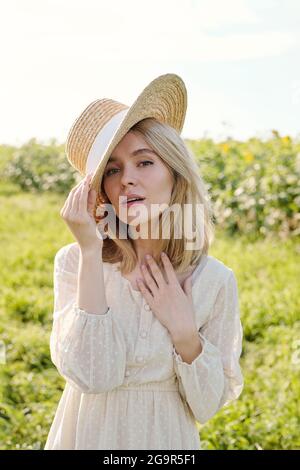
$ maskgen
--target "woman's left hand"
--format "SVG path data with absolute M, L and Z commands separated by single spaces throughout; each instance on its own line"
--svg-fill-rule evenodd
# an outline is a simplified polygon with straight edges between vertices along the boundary
M 160 269 L 155 260 L 151 257 L 147 259 L 150 269 L 150 273 L 147 266 L 142 267 L 142 271 L 144 279 L 138 281 L 138 285 L 140 290 L 152 311 L 159 320 L 168 330 L 173 340 L 180 341 L 184 341 L 189 338 L 197 331 L 194 312 L 192 294 L 192 274 L 185 281 L 182 289 L 173 267 L 166 253 L 162 258 L 163 265 L 165 269 L 167 280 L 166 282 Z

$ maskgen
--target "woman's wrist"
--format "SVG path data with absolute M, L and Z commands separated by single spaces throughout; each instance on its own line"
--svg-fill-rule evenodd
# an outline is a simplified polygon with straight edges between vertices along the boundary
M 100 255 L 98 254 L 102 252 L 103 244 L 103 243 L 104 242 L 100 241 L 86 247 L 84 247 L 80 246 L 80 251 L 83 258 L 88 258 L 93 257 L 96 255 Z

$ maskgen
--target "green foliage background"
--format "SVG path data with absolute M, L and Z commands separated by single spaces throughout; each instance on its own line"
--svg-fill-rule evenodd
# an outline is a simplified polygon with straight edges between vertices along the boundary
M 244 331 L 243 351 L 241 362 L 245 380 L 244 390 L 240 398 L 233 404 L 220 410 L 207 424 L 198 426 L 203 449 L 300 449 L 299 383 L 300 361 L 300 310 L 299 287 L 300 272 L 299 217 L 300 195 L 300 143 L 273 131 L 272 138 L 264 142 L 254 138 L 246 142 L 227 141 L 217 144 L 210 140 L 186 141 L 198 162 L 199 170 L 208 186 L 215 212 L 216 236 L 210 253 L 232 268 L 238 280 L 240 309 Z M 53 261 L 55 253 L 61 246 L 74 241 L 59 213 L 69 191 L 81 178 L 66 160 L 63 147 L 56 144 L 55 139 L 46 146 L 33 139 L 20 148 L 0 146 L 0 224 L 1 228 L 0 249 L 0 350 L 2 359 L 5 350 L 7 360 L 0 365 L 0 449 L 43 449 L 64 385 L 50 358 L 49 340 L 52 323 L 53 295 Z

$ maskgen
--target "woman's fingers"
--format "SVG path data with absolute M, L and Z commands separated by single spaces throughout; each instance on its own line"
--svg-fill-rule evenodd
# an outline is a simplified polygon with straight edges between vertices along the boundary
M 70 191 L 61 210 L 60 214 L 63 216 L 64 213 L 69 210 L 72 206 L 72 197 L 77 188 L 82 184 L 82 180 L 74 186 Z
M 71 213 L 72 211 L 73 215 L 75 215 L 79 209 L 79 201 L 78 196 L 81 195 L 83 189 L 85 188 L 86 184 L 90 178 L 92 174 L 88 175 L 76 185 L 72 188 L 70 192 L 60 213 L 62 217 L 63 216 L 67 213 Z
M 142 273 L 144 277 L 146 286 L 152 294 L 153 296 L 157 291 L 157 290 L 159 287 L 156 282 L 155 280 L 150 273 L 146 265 L 147 264 L 142 264 L 141 269 L 142 269 Z
M 72 195 L 71 202 L 71 206 L 70 208 L 73 215 L 77 215 L 77 214 L 79 207 L 79 203 L 78 201 L 80 193 L 81 195 L 82 188 L 84 184 L 84 180 L 83 179 L 82 183 L 75 191 Z
M 87 201 L 89 190 L 89 179 L 87 178 L 83 185 L 83 186 L 79 195 L 78 196 L 78 210 L 82 213 L 87 210 Z
M 93 213 L 95 206 L 97 195 L 96 190 L 94 189 L 92 189 L 88 191 L 87 202 L 87 210 L 90 215 L 93 216 Z
M 178 284 L 178 280 L 174 269 L 172 264 L 166 253 L 165 253 L 161 255 L 161 256 L 164 267 L 167 277 L 168 283 L 173 283 Z
M 147 258 L 147 263 L 149 264 L 151 272 L 159 288 L 162 288 L 166 283 L 161 270 L 160 269 L 154 258 L 150 257 L 151 258 Z
M 77 190 L 74 195 L 74 211 L 79 215 L 83 213 L 81 209 L 80 202 L 82 198 L 82 194 L 86 191 L 86 187 L 88 186 L 87 181 L 87 179 L 85 178 L 82 183 L 81 187 L 77 189 Z
M 76 212 L 78 216 L 85 216 L 88 210 L 88 202 L 90 187 L 91 174 L 85 178 L 81 187 L 75 192 L 74 196 L 75 200 L 74 205 L 74 212 L 76 209 Z
M 81 247 L 88 247 L 93 246 L 97 243 L 102 243 L 96 229 L 96 222 L 93 217 L 90 216 L 87 210 L 87 203 L 90 179 L 92 175 L 88 175 L 79 184 L 71 190 L 66 202 L 64 209 L 61 214 L 72 233 Z M 92 192 L 93 198 L 96 196 Z
M 61 211 L 61 216 L 63 217 L 69 212 L 72 205 L 72 198 L 70 193 L 67 198 Z

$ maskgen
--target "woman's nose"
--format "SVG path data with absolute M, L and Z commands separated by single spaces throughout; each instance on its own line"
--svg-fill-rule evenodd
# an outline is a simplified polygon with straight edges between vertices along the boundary
M 121 182 L 123 185 L 134 184 L 136 183 L 137 179 L 134 169 L 130 168 L 126 168 L 128 169 L 124 169 L 123 173 L 121 177 Z

